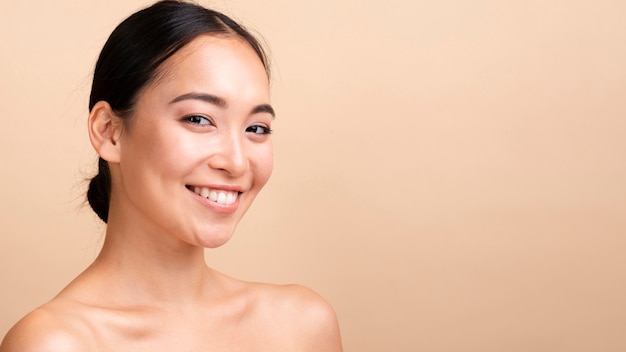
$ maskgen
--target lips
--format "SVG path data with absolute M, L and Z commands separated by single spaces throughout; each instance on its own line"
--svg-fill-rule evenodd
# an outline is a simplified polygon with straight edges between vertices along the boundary
M 230 205 L 235 203 L 240 192 L 214 189 L 211 189 L 207 187 L 191 186 L 187 186 L 187 188 L 202 197 L 219 204 L 224 205 Z

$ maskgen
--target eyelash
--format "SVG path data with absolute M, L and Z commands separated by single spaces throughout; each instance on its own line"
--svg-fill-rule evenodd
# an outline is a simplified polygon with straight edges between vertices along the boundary
M 267 135 L 273 133 L 273 130 L 267 127 L 259 125 L 255 125 L 248 127 L 246 130 L 246 132 L 250 132 L 259 135 Z M 259 133 L 259 128 L 262 131 L 260 132 Z
M 203 126 L 208 125 L 213 125 L 212 121 L 208 118 L 204 116 L 198 115 L 190 115 L 183 118 L 183 120 L 187 122 L 195 125 L 199 125 Z M 200 120 L 205 120 L 206 122 L 201 124 Z
M 214 125 L 212 121 L 208 118 L 204 116 L 198 115 L 190 115 L 183 118 L 183 120 L 191 124 L 196 125 L 205 126 Z M 267 127 L 260 125 L 254 125 L 247 128 L 246 131 L 258 135 L 265 135 L 272 134 L 273 130 Z M 204 119 L 204 123 L 200 122 Z

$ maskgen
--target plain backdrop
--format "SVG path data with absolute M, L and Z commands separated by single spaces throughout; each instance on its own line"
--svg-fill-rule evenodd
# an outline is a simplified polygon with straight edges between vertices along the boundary
M 606 0 L 536 1 L 454 0 L 427 1 L 389 0 L 218 0 L 200 2 L 224 11 L 264 36 L 273 58 L 273 103 L 275 107 L 275 173 L 232 239 L 225 247 L 206 251 L 207 262 L 217 269 L 244 280 L 306 284 L 327 298 L 338 312 L 346 351 L 605 351 L 626 351 L 626 34 L 626 2 Z M 87 104 L 92 70 L 99 51 L 111 31 L 123 18 L 151 2 L 139 0 L 81 1 L 0 0 L 0 337 L 25 313 L 50 299 L 96 257 L 105 228 L 84 204 L 85 181 L 95 170 L 95 158 L 86 133 Z

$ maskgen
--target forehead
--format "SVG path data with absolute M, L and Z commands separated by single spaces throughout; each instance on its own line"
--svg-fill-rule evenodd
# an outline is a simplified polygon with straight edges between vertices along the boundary
M 154 81 L 147 87 L 147 91 L 154 90 L 175 90 L 177 94 L 182 91 L 197 92 L 203 92 L 235 97 L 258 96 L 269 95 L 269 82 L 265 68 L 257 53 L 244 39 L 234 35 L 203 35 L 196 38 L 169 58 L 162 64 Z

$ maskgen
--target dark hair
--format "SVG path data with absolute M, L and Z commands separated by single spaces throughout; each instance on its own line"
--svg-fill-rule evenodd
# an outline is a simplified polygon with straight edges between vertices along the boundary
M 243 27 L 224 14 L 198 5 L 181 1 L 167 0 L 158 2 L 131 15 L 116 27 L 103 47 L 95 67 L 89 106 L 90 111 L 98 101 L 106 101 L 118 116 L 127 120 L 133 110 L 139 91 L 154 80 L 161 65 L 171 56 L 198 36 L 205 34 L 238 36 L 245 40 L 255 51 L 262 62 L 269 77 L 269 64 L 264 50 L 258 40 Z M 106 223 L 108 219 L 111 184 L 108 162 L 99 157 L 97 175 L 90 180 L 87 196 L 88 202 L 97 215 Z

